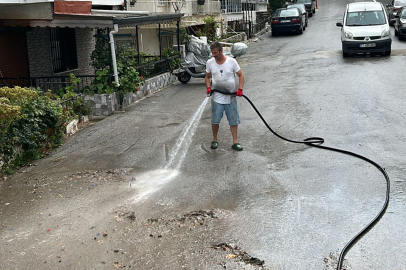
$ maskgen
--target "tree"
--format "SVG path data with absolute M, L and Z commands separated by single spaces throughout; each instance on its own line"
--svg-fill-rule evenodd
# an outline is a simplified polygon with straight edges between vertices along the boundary
M 269 0 L 269 3 L 271 7 L 271 10 L 274 12 L 276 9 L 284 7 L 287 1 L 288 0 Z

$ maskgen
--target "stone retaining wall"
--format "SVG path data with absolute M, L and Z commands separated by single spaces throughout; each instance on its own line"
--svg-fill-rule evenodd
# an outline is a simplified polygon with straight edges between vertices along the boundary
M 177 79 L 177 77 L 169 72 L 162 74 L 149 79 L 145 81 L 144 85 L 140 87 L 140 90 L 134 93 L 132 92 L 127 93 L 124 98 L 123 103 L 123 107 L 125 107 L 144 97 L 149 95 L 156 91 L 174 83 Z
M 93 109 L 92 115 L 97 116 L 107 116 L 113 114 L 119 107 L 119 102 L 118 93 L 114 93 L 112 94 L 104 94 L 86 95 L 84 96 L 84 100 L 89 102 L 92 105 Z
M 165 87 L 174 83 L 177 79 L 177 77 L 169 72 L 162 74 L 146 80 L 143 86 L 140 86 L 139 91 L 134 92 L 130 92 L 125 95 L 122 106 L 125 107 L 146 96 Z M 119 109 L 119 100 L 118 93 L 114 93 L 109 95 L 105 94 L 88 95 L 84 96 L 84 100 L 90 102 L 94 109 L 92 115 L 93 116 L 108 116 L 112 114 Z

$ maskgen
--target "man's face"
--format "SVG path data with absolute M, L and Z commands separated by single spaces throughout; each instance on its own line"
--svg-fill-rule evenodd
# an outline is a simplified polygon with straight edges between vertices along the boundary
M 222 50 L 219 51 L 218 49 L 214 49 L 212 50 L 211 51 L 212 55 L 215 59 L 219 59 L 221 58 Z

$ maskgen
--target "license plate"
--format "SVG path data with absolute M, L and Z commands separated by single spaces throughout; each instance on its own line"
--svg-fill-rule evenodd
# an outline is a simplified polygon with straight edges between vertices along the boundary
M 360 44 L 361 49 L 362 48 L 375 47 L 376 47 L 376 44 L 374 43 L 369 43 L 367 44 Z
M 292 22 L 290 20 L 281 20 L 281 23 L 285 23 Z

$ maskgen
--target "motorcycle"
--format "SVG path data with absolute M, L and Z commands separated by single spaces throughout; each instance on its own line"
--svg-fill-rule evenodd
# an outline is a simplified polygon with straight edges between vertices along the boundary
M 194 36 L 191 36 L 186 57 L 181 59 L 180 67 L 179 72 L 175 74 L 178 78 L 181 83 L 187 83 L 192 77 L 197 78 L 204 78 L 206 74 L 206 62 L 212 57 L 210 47 L 207 43 Z M 231 52 L 224 52 L 225 55 L 235 58 L 241 56 L 245 54 L 247 50 L 247 45 L 244 43 L 221 43 L 227 45 L 232 45 Z

